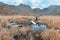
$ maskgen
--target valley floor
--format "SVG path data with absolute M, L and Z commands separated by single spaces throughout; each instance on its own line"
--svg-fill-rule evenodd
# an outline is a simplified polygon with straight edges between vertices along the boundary
M 60 16 L 40 16 L 39 15 L 38 20 L 41 20 L 43 24 L 47 24 L 48 25 L 48 29 L 47 29 L 42 32 L 33 32 L 33 33 L 28 31 L 31 27 L 30 28 L 30 24 L 28 23 L 26 24 L 29 24 L 29 25 L 25 26 L 27 27 L 20 27 L 22 26 L 17 27 L 16 25 L 11 26 L 13 25 L 10 25 L 8 21 L 11 20 L 15 20 L 17 23 L 21 21 L 21 22 L 25 23 L 29 20 L 32 19 L 30 20 L 35 20 L 36 17 L 32 16 L 20 16 L 22 15 L 16 16 L 17 15 L 13 16 L 0 16 L 0 40 L 60 40 Z

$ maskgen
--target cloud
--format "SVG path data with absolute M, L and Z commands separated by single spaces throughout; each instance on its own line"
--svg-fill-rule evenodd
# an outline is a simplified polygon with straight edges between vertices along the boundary
M 60 0 L 0 0 L 0 2 L 2 2 L 6 3 L 10 5 L 18 5 L 22 3 L 25 4 L 29 5 L 33 8 L 42 8 L 40 9 L 47 7 L 51 5 L 60 5 Z
M 23 0 L 17 0 L 19 1 L 15 0 L 0 0 L 0 2 L 3 2 L 10 5 L 20 5 L 18 4 L 23 3 Z
M 18 5 L 22 3 L 24 3 L 24 1 L 22 0 L 17 0 L 19 1 L 15 0 L 14 0 L 16 3 Z
M 7 0 L 2 1 L 4 0 L 0 0 L 0 2 L 6 2 Z
M 36 1 L 38 0 L 32 0 L 34 1 L 31 0 L 32 6 L 32 8 L 37 8 L 37 7 L 42 9 L 49 6 L 48 3 L 48 1 L 46 0 L 40 0 Z
M 60 5 L 60 0 L 48 0 L 49 4 L 52 5 Z
M 39 6 L 39 4 L 43 1 L 41 0 L 36 1 L 38 0 L 32 0 L 34 1 L 31 0 L 32 5 L 32 8 L 35 8 Z

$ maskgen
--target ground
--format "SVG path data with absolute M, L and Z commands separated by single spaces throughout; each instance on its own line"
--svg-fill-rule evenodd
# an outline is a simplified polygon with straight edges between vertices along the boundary
M 33 16 L 24 16 L 18 15 L 20 16 L 0 16 L 0 40 L 15 40 L 13 39 L 17 40 L 25 40 L 23 39 L 28 40 L 60 40 L 60 16 L 47 16 L 49 15 L 45 16 L 40 16 L 39 15 L 38 20 L 42 20 L 43 25 L 44 24 L 47 24 L 48 25 L 48 29 L 44 30 L 45 31 L 41 32 L 32 33 L 28 31 L 31 27 L 30 26 L 30 25 L 25 26 L 27 27 L 19 27 L 13 26 L 9 24 L 8 20 L 14 20 L 18 22 L 21 21 L 23 21 L 23 23 L 27 20 L 31 19 L 34 20 L 35 20 L 35 17 Z M 28 23 L 27 22 L 27 24 L 28 24 Z M 11 28 L 8 28 L 9 27 Z M 21 39 L 19 39 L 19 38 L 20 38 Z

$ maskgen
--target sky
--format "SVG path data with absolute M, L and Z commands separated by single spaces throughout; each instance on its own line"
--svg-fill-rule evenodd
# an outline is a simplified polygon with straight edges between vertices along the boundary
M 22 3 L 28 5 L 29 5 L 33 8 L 41 8 L 42 9 L 50 6 L 51 5 L 60 5 L 60 0 L 0 0 L 0 2 L 3 2 L 10 5 L 18 5 Z

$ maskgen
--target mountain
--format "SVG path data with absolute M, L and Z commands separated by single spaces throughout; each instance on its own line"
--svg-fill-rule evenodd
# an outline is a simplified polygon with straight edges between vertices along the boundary
M 52 5 L 47 8 L 42 9 L 38 8 L 32 9 L 29 5 L 21 4 L 17 6 L 13 5 L 10 5 L 0 2 L 0 15 L 22 15 L 29 16 L 33 16 L 46 15 L 60 15 L 60 6 L 56 5 Z
M 33 8 L 33 12 L 36 14 L 37 14 L 41 15 L 41 11 L 43 11 L 39 8 L 35 8 L 34 10 Z
M 42 13 L 45 13 L 47 15 L 60 15 L 60 6 L 56 5 L 53 5 L 49 6 L 49 7 L 42 10 Z
M 47 8 L 42 9 L 42 10 L 38 8 L 34 9 L 33 11 L 36 13 L 42 15 L 60 15 L 60 6 L 56 5 L 52 5 Z M 34 11 L 34 10 L 35 10 L 36 11 Z

